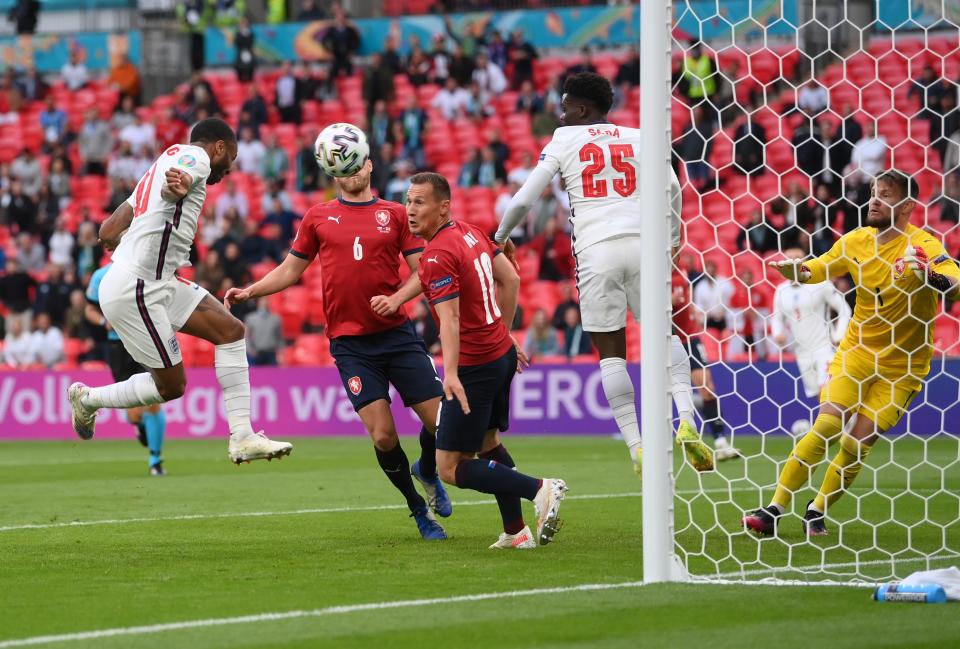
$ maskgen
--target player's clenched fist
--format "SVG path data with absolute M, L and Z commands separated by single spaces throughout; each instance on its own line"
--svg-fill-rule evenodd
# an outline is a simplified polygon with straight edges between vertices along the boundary
M 163 199 L 172 202 L 176 202 L 186 197 L 191 187 L 191 178 L 189 174 L 182 172 L 175 168 L 170 168 L 165 173 L 165 183 L 161 193 Z
M 801 282 L 805 282 L 810 279 L 811 273 L 809 268 L 799 260 L 783 260 L 769 262 L 769 266 L 779 272 L 787 279 L 791 281 Z
M 224 297 L 224 306 L 229 309 L 234 305 L 241 304 L 252 298 L 249 290 L 235 287 L 228 289 Z
M 908 243 L 903 259 L 906 268 L 912 270 L 915 276 L 922 281 L 926 280 L 927 271 L 929 263 L 929 259 L 923 248 L 914 248 L 913 245 Z
M 371 307 L 376 314 L 382 317 L 386 317 L 392 315 L 398 311 L 400 304 L 389 296 L 378 295 L 371 298 L 370 303 Z

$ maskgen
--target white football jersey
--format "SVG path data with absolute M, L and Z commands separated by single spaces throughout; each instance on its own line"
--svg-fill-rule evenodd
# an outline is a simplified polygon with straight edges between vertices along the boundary
M 174 145 L 167 149 L 153 164 L 137 185 L 133 193 L 126 201 L 134 208 L 134 215 L 130 228 L 123 236 L 113 256 L 113 261 L 135 275 L 144 279 L 158 280 L 171 278 L 177 269 L 189 265 L 189 252 L 197 231 L 199 217 L 205 200 L 207 179 L 210 173 L 210 161 L 205 149 L 192 145 Z M 165 182 L 165 174 L 171 167 L 191 175 L 192 186 L 187 195 L 177 203 L 168 202 L 161 197 L 161 189 Z
M 824 348 L 835 348 L 834 341 L 842 336 L 850 319 L 850 309 L 843 296 L 830 281 L 813 284 L 797 284 L 787 281 L 777 287 L 774 298 L 774 312 L 771 330 L 774 336 L 788 333 L 792 335 L 794 352 L 798 355 L 812 353 Z M 833 326 L 830 320 L 829 307 L 838 313 L 837 322 Z M 838 335 L 832 336 L 835 331 Z
M 552 139 L 542 151 L 538 166 L 553 174 L 560 173 L 570 198 L 574 245 L 576 254 L 597 242 L 625 235 L 638 235 L 642 233 L 644 214 L 639 189 L 642 166 L 640 130 L 606 123 L 602 124 L 560 127 L 556 129 Z M 673 217 L 670 224 L 671 238 L 675 246 L 679 241 L 679 212 L 680 186 L 675 174 L 671 171 Z

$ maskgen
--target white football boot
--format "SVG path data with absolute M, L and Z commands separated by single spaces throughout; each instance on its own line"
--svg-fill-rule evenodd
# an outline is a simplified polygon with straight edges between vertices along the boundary
M 529 526 L 525 526 L 521 531 L 515 534 L 501 533 L 498 541 L 491 545 L 488 549 L 535 549 L 537 545 Z
M 231 435 L 228 448 L 228 455 L 230 460 L 237 465 L 254 460 L 265 459 L 269 461 L 275 458 L 279 459 L 286 455 L 290 455 L 293 447 L 291 443 L 270 440 L 261 431 L 238 439 L 235 435 Z
M 725 461 L 740 458 L 741 454 L 736 448 L 732 447 L 725 437 L 718 437 L 715 441 L 715 448 L 714 455 L 717 461 Z
M 88 440 L 94 437 L 97 410 L 91 410 L 82 404 L 82 400 L 87 394 L 89 387 L 84 384 L 79 382 L 75 382 L 68 388 L 68 397 L 72 410 L 72 426 L 74 431 L 81 439 Z
M 568 489 L 564 481 L 560 479 L 544 479 L 541 487 L 534 500 L 534 504 L 537 515 L 537 538 L 540 544 L 544 545 L 551 542 L 555 534 L 559 532 L 562 524 L 558 517 L 560 505 Z

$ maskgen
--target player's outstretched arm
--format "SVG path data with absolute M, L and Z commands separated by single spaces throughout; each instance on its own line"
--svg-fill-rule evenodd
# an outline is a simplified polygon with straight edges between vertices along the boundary
M 124 233 L 130 226 L 132 222 L 134 214 L 134 210 L 130 203 L 125 201 L 102 223 L 99 232 L 100 243 L 108 250 L 114 250 L 118 245 Z
M 372 297 L 370 301 L 371 307 L 376 314 L 382 317 L 387 317 L 397 312 L 402 305 L 422 294 L 422 288 L 418 274 L 419 262 L 422 253 L 414 253 L 406 256 L 406 261 L 411 271 L 410 275 L 405 283 L 393 294 L 389 296 L 380 295 Z
M 436 312 L 439 320 L 440 338 L 442 350 L 444 371 L 443 389 L 446 400 L 458 399 L 464 414 L 469 414 L 470 410 L 466 395 L 458 374 L 460 347 L 460 321 L 459 298 L 455 297 L 435 303 Z
M 772 261 L 768 263 L 769 267 L 779 272 L 787 280 L 796 282 L 805 283 L 811 279 L 811 272 L 809 267 L 800 260 L 783 260 L 779 261 Z
M 546 167 L 542 161 L 533 171 L 524 184 L 513 197 L 505 212 L 504 217 L 495 235 L 495 241 L 499 244 L 503 244 L 508 238 L 510 234 L 524 219 L 537 199 L 548 186 L 556 172 L 556 168 Z
M 289 253 L 282 263 L 271 271 L 259 281 L 246 288 L 239 288 L 235 287 L 228 290 L 224 298 L 224 306 L 230 309 L 233 305 L 242 303 L 249 300 L 274 294 L 287 288 L 297 282 L 311 262 Z

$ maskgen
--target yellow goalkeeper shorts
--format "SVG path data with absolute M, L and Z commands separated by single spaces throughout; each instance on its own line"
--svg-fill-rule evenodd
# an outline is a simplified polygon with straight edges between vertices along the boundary
M 829 367 L 827 380 L 821 392 L 820 403 L 830 403 L 838 405 L 844 410 L 868 417 L 877 425 L 879 431 L 883 432 L 895 426 L 908 409 L 910 404 L 923 386 L 920 378 L 909 374 L 906 370 L 902 372 L 886 371 L 880 369 L 872 356 L 862 352 L 849 351 L 836 353 Z

